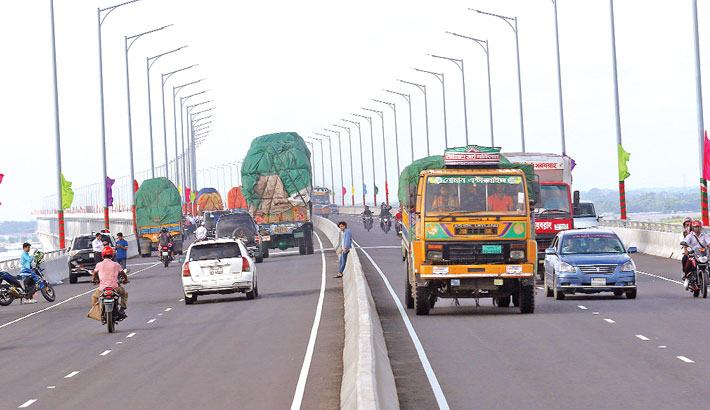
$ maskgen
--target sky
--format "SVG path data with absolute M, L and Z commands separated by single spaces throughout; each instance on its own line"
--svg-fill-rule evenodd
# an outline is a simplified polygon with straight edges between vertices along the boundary
M 405 99 L 382 89 L 412 94 L 414 158 L 426 156 L 423 95 L 417 88 L 401 83 L 399 79 L 427 85 L 431 154 L 441 154 L 445 146 L 441 83 L 434 76 L 414 71 L 413 67 L 445 74 L 447 129 L 449 146 L 466 145 L 461 72 L 452 62 L 429 57 L 433 54 L 464 59 L 469 139 L 471 144 L 490 145 L 486 55 L 476 43 L 450 35 L 447 31 L 489 40 L 495 146 L 506 152 L 521 151 L 514 33 L 504 21 L 467 10 L 473 8 L 518 18 L 526 151 L 561 153 L 553 6 L 550 0 L 440 0 L 436 1 L 364 0 L 356 3 L 319 0 L 254 2 L 144 0 L 115 9 L 102 25 L 107 166 L 111 179 L 129 174 L 126 75 L 124 37 L 172 24 L 169 28 L 140 38 L 130 49 L 129 66 L 136 173 L 150 168 L 147 97 L 146 58 L 188 44 L 185 49 L 159 59 L 151 70 L 154 146 L 156 166 L 164 163 L 163 125 L 160 75 L 195 63 L 199 66 L 174 75 L 166 84 L 166 114 L 169 160 L 175 156 L 171 93 L 173 86 L 204 78 L 200 84 L 184 88 L 183 94 L 209 90 L 189 103 L 213 100 L 204 107 L 214 106 L 213 130 L 197 153 L 198 169 L 243 159 L 254 136 L 290 130 L 306 136 L 340 124 L 342 118 L 357 120 L 351 113 L 373 115 L 375 161 L 373 166 L 368 122 L 362 122 L 365 181 L 371 194 L 371 175 L 374 167 L 382 196 L 385 163 L 392 199 L 396 196 L 397 161 L 394 147 L 399 146 L 399 169 L 412 162 L 408 109 Z M 691 0 L 616 0 L 615 12 L 622 143 L 631 156 L 626 189 L 695 185 L 699 172 Z M 57 193 L 53 107 L 49 0 L 0 2 L 0 37 L 2 96 L 0 100 L 0 172 L 6 176 L 0 186 L 0 220 L 31 220 L 31 211 L 42 206 L 44 197 Z M 567 154 L 575 159 L 574 189 L 616 188 L 618 180 L 611 57 L 611 31 L 608 1 L 558 0 L 561 61 Z M 100 183 L 102 172 L 97 20 L 97 8 L 117 4 L 101 0 L 55 0 L 62 171 L 75 188 Z M 361 196 L 358 129 L 352 128 L 353 162 L 350 166 L 347 132 L 342 132 L 344 184 L 350 190 L 350 169 L 354 175 L 357 199 Z M 708 56 L 710 6 L 699 7 L 701 57 Z M 334 139 L 334 166 L 326 159 L 325 185 L 330 186 L 331 169 L 340 187 L 338 144 Z M 383 157 L 380 118 L 362 107 L 380 110 L 384 113 L 387 156 Z M 396 142 L 392 109 L 371 99 L 396 102 L 398 127 Z M 321 184 L 320 147 L 315 143 L 316 183 Z

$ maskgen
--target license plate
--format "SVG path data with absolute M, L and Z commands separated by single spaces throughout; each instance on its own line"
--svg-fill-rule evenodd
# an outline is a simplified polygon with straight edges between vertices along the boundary
M 460 286 L 460 279 L 451 279 L 450 283 L 452 287 L 453 286 Z
M 506 273 L 511 274 L 522 274 L 523 272 L 522 265 L 507 265 L 506 268 Z
M 94 253 L 90 253 L 88 254 L 90 259 L 91 257 L 93 260 L 94 257 Z
M 502 286 L 503 284 L 503 279 L 494 279 L 494 285 L 497 286 Z
M 606 278 L 591 278 L 591 286 L 606 286 Z
M 266 236 L 262 236 L 262 240 L 265 241 L 269 241 L 271 240 L 270 235 L 264 235 Z
M 449 272 L 449 267 L 447 266 L 434 266 L 433 269 L 433 274 L 448 274 Z
M 168 252 L 164 252 L 166 251 L 162 252 L 163 257 L 164 256 L 168 256 Z
M 304 237 L 304 233 L 302 232 L 295 232 L 293 236 L 295 237 L 293 238 L 302 238 Z
M 485 254 L 498 254 L 502 253 L 502 246 L 500 245 L 482 245 L 482 253 Z
M 223 270 L 221 267 L 211 267 L 210 269 L 210 273 L 211 275 L 220 274 L 224 271 Z

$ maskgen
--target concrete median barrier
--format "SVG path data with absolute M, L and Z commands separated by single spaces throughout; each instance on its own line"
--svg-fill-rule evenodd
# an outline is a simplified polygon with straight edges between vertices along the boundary
M 343 374 L 340 400 L 342 409 L 398 409 L 399 405 L 395 382 L 381 325 L 357 252 L 354 248 L 350 253 L 344 274 L 343 281 L 345 332 L 345 339 L 343 355 Z M 337 250 L 340 241 L 340 231 L 334 222 L 317 216 L 313 224 L 325 234 Z
M 623 221 L 611 220 L 602 221 L 603 228 L 609 229 L 617 233 L 626 247 L 633 246 L 637 248 L 639 252 L 661 257 L 680 260 L 682 256 L 682 250 L 680 244 L 682 237 L 681 232 L 674 232 L 667 230 L 662 226 L 655 226 L 665 224 L 651 224 L 641 225 Z

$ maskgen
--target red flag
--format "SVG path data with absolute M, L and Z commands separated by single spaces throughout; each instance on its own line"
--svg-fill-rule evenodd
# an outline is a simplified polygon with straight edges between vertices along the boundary
M 185 201 L 186 203 L 190 203 L 191 201 L 191 189 L 189 188 L 185 188 Z
M 386 180 L 385 185 L 385 189 L 386 195 L 390 195 L 389 194 L 388 184 Z
M 703 175 L 703 179 L 707 180 L 710 179 L 710 141 L 707 135 L 707 130 L 705 131 L 704 148 L 704 152 Z
M 137 181 L 137 180 L 134 179 L 134 194 L 139 189 L 139 185 Z
M 342 195 L 345 196 L 347 192 L 346 188 L 344 187 L 342 187 Z
M 5 174 L 0 174 L 0 182 L 1 184 L 3 179 L 4 175 Z

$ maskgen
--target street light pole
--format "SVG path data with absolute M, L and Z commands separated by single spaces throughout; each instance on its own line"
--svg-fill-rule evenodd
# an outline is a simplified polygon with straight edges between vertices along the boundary
M 322 142 L 322 139 L 308 136 L 305 138 L 308 138 L 319 142 L 320 146 L 321 158 L 321 164 L 322 182 L 322 186 L 324 187 L 328 186 L 326 184 L 325 177 L 324 158 L 324 154 Z
M 344 206 L 344 196 L 345 196 L 342 190 L 344 187 L 343 165 L 342 162 L 342 144 L 340 132 L 336 130 L 324 129 L 324 131 L 332 132 L 332 133 L 336 134 L 338 138 L 339 150 L 340 173 L 341 184 L 341 188 L 340 193 L 342 206 Z
M 168 174 L 168 156 L 167 133 L 166 125 L 165 102 L 165 85 L 171 76 L 179 72 L 187 70 L 192 68 L 197 65 L 190 65 L 168 73 L 161 73 L 161 89 L 162 107 L 162 111 L 164 142 L 164 147 L 165 167 L 166 177 Z M 176 143 L 175 150 L 176 159 L 175 164 L 176 168 L 175 177 L 175 184 L 179 186 L 179 173 L 177 159 L 177 145 Z
M 401 80 L 397 80 L 403 83 L 416 86 L 419 90 L 423 92 L 424 96 L 425 112 L 426 136 L 427 146 L 427 156 L 430 156 L 430 148 L 429 131 L 428 110 L 428 106 L 426 89 L 426 85 L 419 84 L 399 79 Z M 411 114 L 410 117 L 411 119 Z
M 57 211 L 58 223 L 59 245 L 59 249 L 65 249 L 64 209 L 63 204 L 62 176 L 61 155 L 61 140 L 59 119 L 58 85 L 57 74 L 56 49 L 54 11 L 54 1 L 50 0 L 51 45 L 52 49 L 53 95 L 55 137 L 56 145 L 55 149 L 56 155 L 57 183 L 57 190 L 58 204 Z
M 384 101 L 375 99 L 372 99 L 372 101 L 384 104 L 390 107 L 393 111 L 394 120 L 395 138 L 396 157 L 397 171 L 397 175 L 400 176 L 400 161 L 399 157 L 398 136 L 398 130 L 397 119 L 396 104 L 389 102 Z
M 622 146 L 622 137 L 620 119 L 620 108 L 618 87 L 617 64 L 616 52 L 615 31 L 613 0 L 610 0 L 611 39 L 613 79 L 615 116 L 615 126 L 618 146 Z M 621 219 L 626 219 L 625 180 L 619 180 L 620 196 L 620 213 Z
M 555 28 L 556 54 L 557 65 L 558 83 L 559 109 L 562 152 L 564 156 L 566 153 L 565 128 L 564 123 L 563 100 L 562 92 L 561 75 L 560 53 L 559 42 L 558 17 L 557 6 L 556 0 L 552 0 L 554 11 Z
M 458 59 L 430 54 L 431 57 L 447 60 L 452 62 L 460 69 L 462 76 L 462 87 L 463 97 L 464 119 L 466 144 L 468 147 L 469 143 L 468 123 L 467 116 L 467 109 L 466 88 L 465 84 L 464 59 Z
M 353 115 L 367 120 L 369 124 L 371 141 L 371 156 L 372 164 L 373 186 L 373 197 L 374 203 L 373 201 L 374 206 L 377 206 L 377 193 L 375 164 L 374 151 L 374 135 L 372 121 L 372 117 L 367 116 L 355 113 L 351 113 Z M 364 174 L 363 177 L 364 180 Z
M 519 109 L 521 136 L 521 140 L 522 152 L 526 152 L 524 128 L 523 109 L 521 78 L 520 56 L 519 49 L 519 35 L 517 21 L 517 16 L 513 18 L 481 11 L 482 10 L 468 9 L 477 12 L 480 14 L 491 16 L 499 18 L 508 24 L 515 33 L 516 52 L 517 68 L 518 89 L 519 99 Z
M 357 127 L 358 131 L 359 149 L 360 154 L 361 174 L 361 187 L 363 194 L 362 193 L 363 201 L 363 206 L 367 205 L 366 204 L 365 199 L 364 167 L 363 152 L 362 144 L 361 125 L 359 122 L 347 119 L 341 119 L 344 121 L 353 124 Z
M 409 109 L 410 138 L 410 142 L 411 160 L 413 163 L 414 159 L 414 147 L 413 134 L 412 115 L 412 111 L 411 96 L 408 94 L 396 92 L 391 90 L 385 89 L 384 91 L 394 94 L 402 96 L 407 101 Z M 468 142 L 468 136 L 467 139 Z
M 347 130 L 348 135 L 349 153 L 350 162 L 351 184 L 351 195 L 352 205 L 354 208 L 354 168 L 352 154 L 351 128 L 343 125 L 332 124 L 333 126 L 341 128 Z
M 103 187 L 104 228 L 109 231 L 108 189 L 107 188 L 107 172 L 106 149 L 104 94 L 103 77 L 102 35 L 101 28 L 103 23 L 110 13 L 121 6 L 140 1 L 138 0 L 133 0 L 105 8 L 97 8 L 98 49 L 99 53 L 99 80 L 101 131 L 102 165 L 103 177 L 102 183 Z M 102 12 L 107 11 L 107 13 L 102 17 Z
M 329 157 L 331 173 L 331 190 L 333 203 L 335 203 L 335 199 L 334 178 L 334 168 L 332 163 L 333 159 L 332 147 L 332 143 L 329 135 L 321 133 L 316 133 L 314 134 L 327 138 L 328 141 L 330 157 Z
M 184 185 L 181 192 L 183 203 L 186 203 L 184 192 L 185 194 L 190 183 L 187 178 L 185 156 L 186 158 L 186 153 L 184 139 L 184 131 L 182 109 L 180 115 L 180 125 L 181 135 L 180 140 L 182 152 L 182 156 L 181 160 L 182 164 L 182 180 Z M 183 88 L 192 85 L 199 83 L 205 80 L 204 78 L 177 86 L 173 86 L 173 96 L 172 100 L 173 104 L 174 134 L 176 149 L 177 150 L 178 139 L 177 134 L 177 115 L 176 108 L 177 110 L 176 100 L 177 96 Z
M 701 73 L 700 56 L 699 36 L 698 27 L 697 0 L 693 0 L 692 4 L 693 12 L 694 50 L 695 76 L 696 93 L 697 115 L 698 127 L 699 149 L 701 196 L 701 206 L 703 225 L 708 226 L 708 205 L 707 182 L 705 179 L 704 170 L 704 131 L 703 108 L 702 85 Z
M 362 107 L 363 110 L 369 111 L 375 113 L 379 116 L 381 120 L 382 130 L 383 152 L 383 156 L 385 179 L 385 190 L 386 204 L 389 205 L 389 197 L 388 174 L 387 168 L 386 147 L 385 136 L 384 117 L 384 113 L 381 111 Z M 374 167 L 374 160 L 373 162 L 373 169 Z
M 440 81 L 442 85 L 443 99 L 443 103 L 444 125 L 444 131 L 445 147 L 448 148 L 448 137 L 447 126 L 446 105 L 445 86 L 444 77 L 444 73 L 438 73 L 420 69 L 415 67 L 414 70 L 424 73 L 430 74 L 436 77 Z

